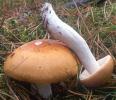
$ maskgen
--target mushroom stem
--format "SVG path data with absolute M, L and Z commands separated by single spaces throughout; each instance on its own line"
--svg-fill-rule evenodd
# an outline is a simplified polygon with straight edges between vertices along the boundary
M 41 84 L 37 85 L 39 94 L 44 98 L 47 99 L 51 97 L 52 96 L 52 92 L 50 84 L 46 84 L 42 85 L 44 84 L 39 85 Z
M 65 43 L 68 47 L 72 49 L 78 57 L 81 62 L 87 70 L 89 73 L 93 73 L 100 69 L 100 68 L 95 58 L 91 52 L 85 40 L 71 27 L 59 19 L 52 7 L 53 6 L 49 3 L 45 3 L 43 6 L 43 8 L 41 10 L 44 26 L 48 31 L 53 38 L 56 39 L 57 39 Z

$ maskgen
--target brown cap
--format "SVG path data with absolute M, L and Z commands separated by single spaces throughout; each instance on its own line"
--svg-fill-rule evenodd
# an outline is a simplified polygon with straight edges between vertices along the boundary
M 80 75 L 80 81 L 85 85 L 89 87 L 97 87 L 106 83 L 106 81 L 107 83 L 109 79 L 110 80 L 112 74 L 114 63 L 112 57 L 109 55 L 105 57 L 99 60 L 98 59 L 99 66 L 100 64 L 101 69 L 96 72 L 92 74 L 89 74 L 85 69 Z
M 18 80 L 30 82 L 35 83 L 52 83 L 61 81 L 70 77 L 72 77 L 76 75 L 78 71 L 77 61 L 75 56 L 70 49 L 61 43 L 57 41 L 53 40 L 49 40 L 45 39 L 47 40 L 36 40 L 25 44 L 21 46 L 12 52 L 7 58 L 4 64 L 4 73 L 11 77 Z

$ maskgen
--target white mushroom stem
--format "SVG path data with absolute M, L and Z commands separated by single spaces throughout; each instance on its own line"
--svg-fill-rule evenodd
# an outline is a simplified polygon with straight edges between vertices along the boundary
M 79 75 L 81 76 L 79 76 L 81 80 L 82 80 L 86 79 L 92 75 L 93 74 L 91 74 L 87 72 L 89 71 L 85 70 Z M 108 55 L 102 58 L 97 61 L 101 67 L 105 62 L 106 64 L 107 59 L 111 56 Z M 110 76 L 109 74 L 108 76 Z M 96 85 L 98 85 L 97 83 Z
M 41 96 L 46 99 L 51 97 L 52 96 L 52 92 L 50 84 L 45 84 L 47 85 L 38 85 L 38 91 Z
M 34 86 L 36 85 L 32 85 L 32 88 L 34 88 L 38 90 L 38 92 L 40 95 L 41 96 L 45 99 L 49 99 L 52 95 L 51 85 L 49 84 L 40 84 L 38 85 Z
M 45 27 L 53 38 L 56 39 L 57 39 L 63 42 L 73 50 L 78 57 L 81 62 L 87 70 L 89 73 L 93 73 L 98 70 L 100 69 L 100 68 L 95 58 L 91 52 L 85 40 L 71 27 L 65 23 L 60 19 L 58 17 L 53 9 L 51 4 L 49 3 L 45 3 L 43 6 L 43 8 L 41 10 L 43 21 Z

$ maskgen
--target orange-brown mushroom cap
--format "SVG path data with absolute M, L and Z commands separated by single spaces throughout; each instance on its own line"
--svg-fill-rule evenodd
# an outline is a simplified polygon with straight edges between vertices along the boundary
M 89 74 L 85 69 L 80 75 L 80 80 L 85 86 L 90 87 L 97 87 L 102 85 L 106 83 L 106 81 L 107 83 L 109 79 L 110 81 L 112 73 L 114 64 L 112 57 L 109 55 L 105 57 L 99 60 L 98 59 L 99 66 L 100 64 L 101 69 L 96 72 L 92 74 Z
M 57 41 L 53 40 L 49 40 L 45 39 L 47 40 L 36 40 L 25 44 L 14 50 L 7 58 L 4 64 L 4 73 L 11 77 L 18 80 L 30 82 L 35 83 L 53 83 L 61 81 L 70 77 L 72 77 L 76 75 L 78 71 L 77 61 L 75 56 L 70 49 L 61 43 Z

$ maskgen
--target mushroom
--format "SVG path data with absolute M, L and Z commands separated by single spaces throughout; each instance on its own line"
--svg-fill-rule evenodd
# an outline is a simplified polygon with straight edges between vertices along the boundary
M 97 87 L 102 85 L 110 80 L 113 69 L 114 63 L 112 57 L 109 55 L 108 55 L 103 58 L 97 61 L 98 62 L 100 67 L 101 67 L 101 69 L 95 73 L 91 74 L 87 72 L 89 71 L 85 70 L 81 73 L 79 77 L 80 77 L 81 83 L 82 83 L 88 87 L 93 87 L 91 88 L 96 87 Z
M 11 77 L 17 80 L 33 83 L 38 84 L 39 95 L 40 94 L 43 98 L 49 98 L 52 94 L 52 92 L 50 84 L 53 83 L 59 82 L 72 77 L 76 76 L 76 75 L 78 71 L 78 66 L 77 68 L 78 63 L 77 59 L 73 52 L 67 47 L 63 43 L 53 40 L 43 39 L 45 40 L 35 40 L 25 44 L 14 50 L 7 58 L 4 64 L 4 71 L 6 75 Z
M 102 68 L 103 69 L 102 67 L 106 67 L 104 66 L 99 65 L 99 63 L 98 63 L 93 55 L 90 50 L 89 47 L 84 39 L 70 26 L 65 23 L 58 17 L 53 9 L 52 5 L 49 3 L 45 3 L 41 9 L 41 12 L 44 26 L 48 32 L 53 38 L 61 41 L 65 43 L 68 47 L 72 49 L 72 50 L 78 57 L 81 63 L 84 67 L 86 70 L 86 72 L 92 75 L 96 73 L 101 72 Z M 106 60 L 103 63 L 107 65 Z M 110 72 L 111 74 L 111 70 L 109 70 Z M 102 75 L 101 78 L 103 79 Z M 83 76 L 83 75 L 84 74 L 80 75 Z M 109 77 L 108 74 L 107 76 Z M 105 80 L 104 83 L 106 82 Z M 83 81 L 84 83 L 84 80 Z

